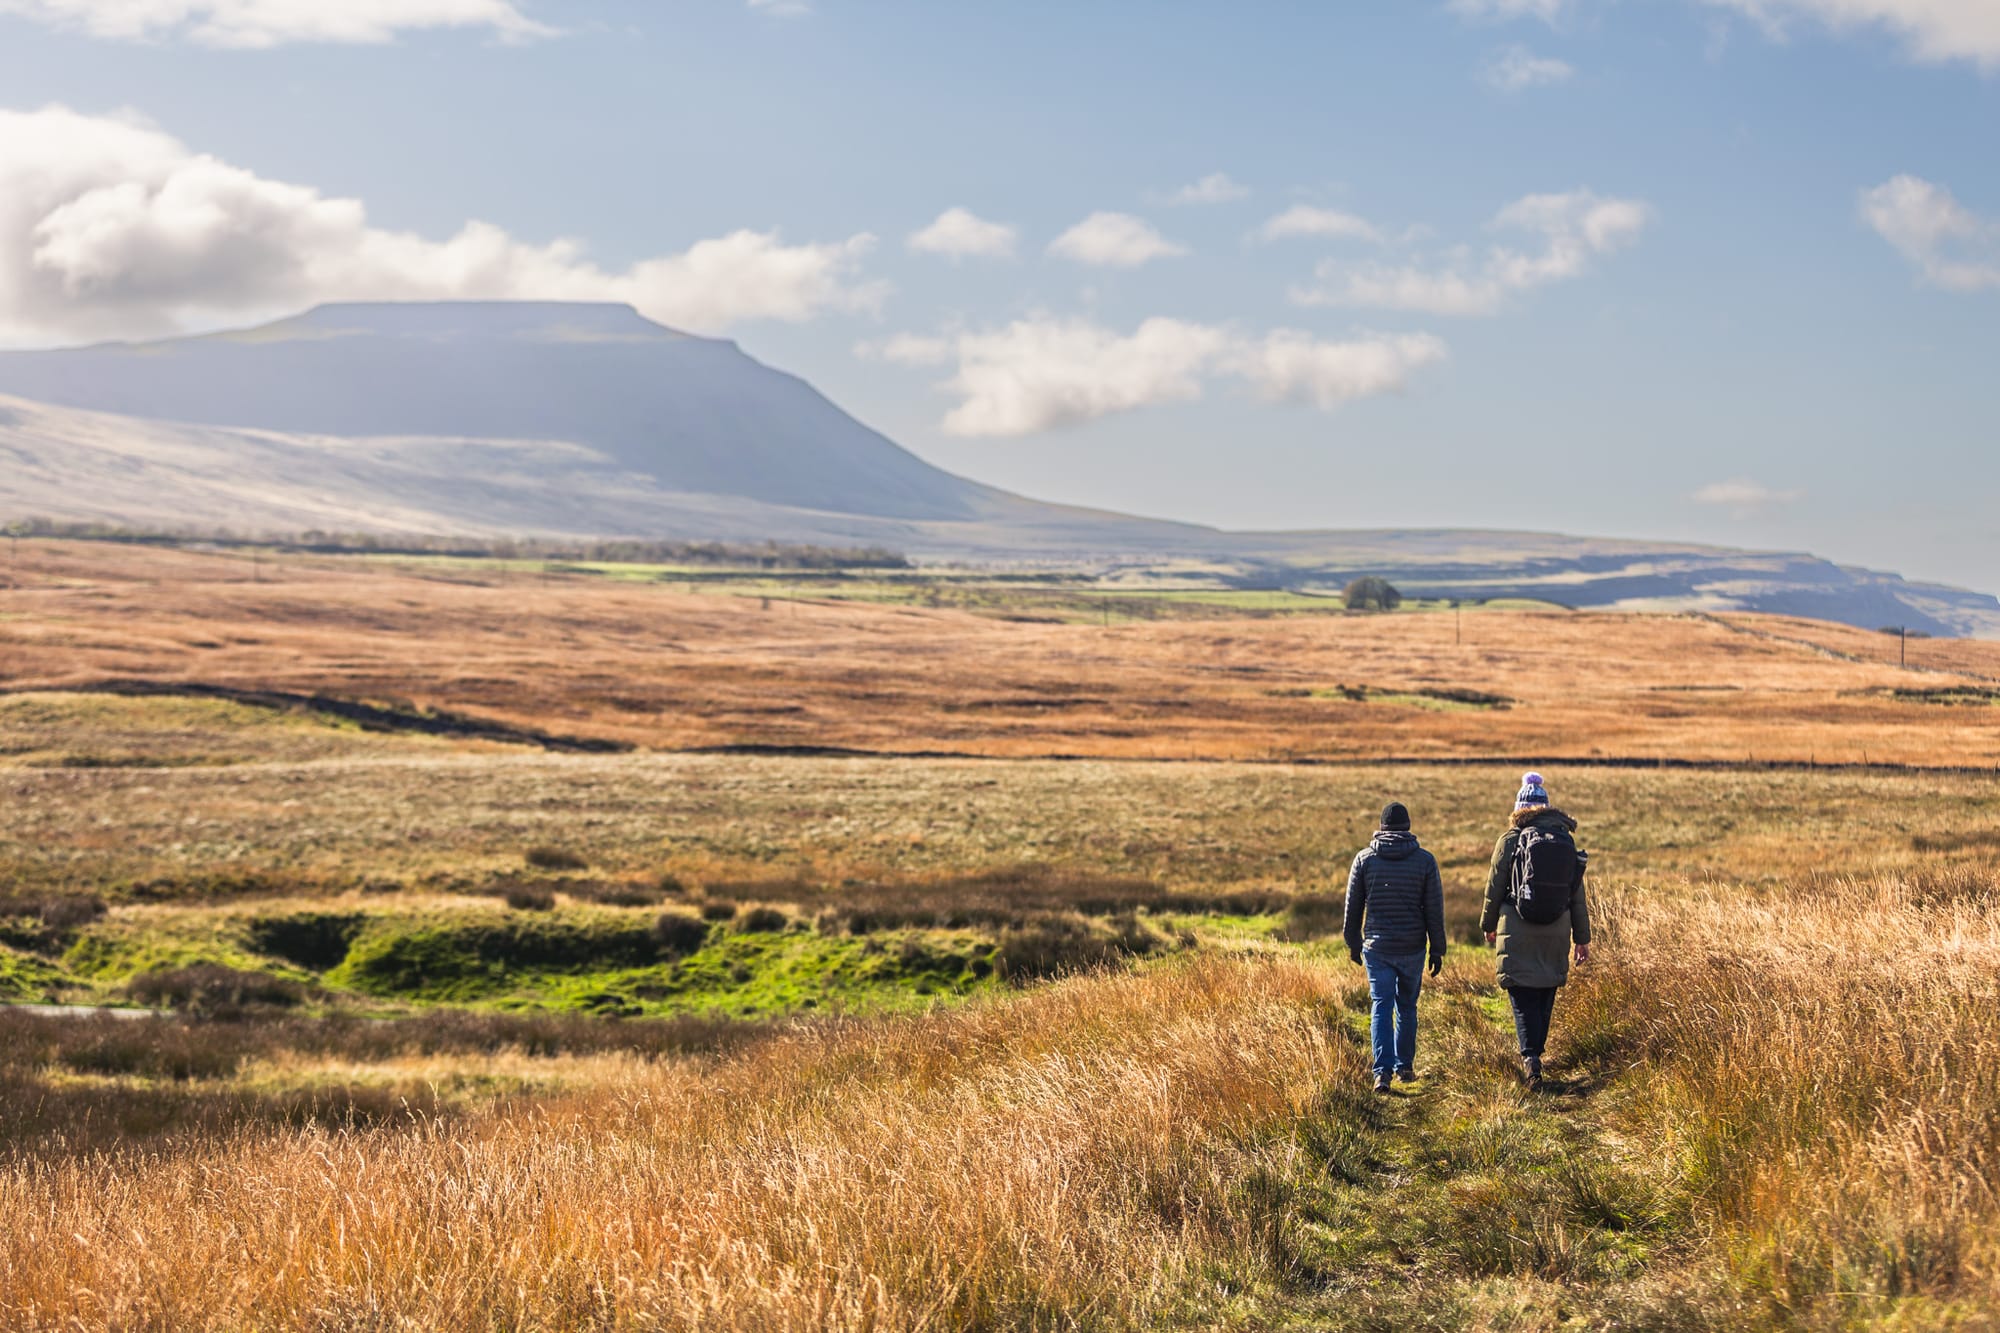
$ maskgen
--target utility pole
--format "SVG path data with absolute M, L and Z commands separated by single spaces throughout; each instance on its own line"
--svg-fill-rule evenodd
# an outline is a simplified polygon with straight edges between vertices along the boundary
M 1907 669 L 1907 644 L 1908 638 L 1907 625 L 1899 627 L 1899 668 Z
M 1455 627 L 1455 644 L 1462 647 L 1462 603 L 1454 598 L 1452 605 L 1454 611 Z

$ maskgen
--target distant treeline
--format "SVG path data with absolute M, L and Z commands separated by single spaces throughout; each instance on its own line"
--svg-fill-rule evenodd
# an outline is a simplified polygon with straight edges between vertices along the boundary
M 182 528 L 140 529 L 111 524 L 31 518 L 0 524 L 0 535 L 174 546 L 193 544 L 267 549 L 316 554 L 426 555 L 493 559 L 642 564 L 683 564 L 794 570 L 909 569 L 910 561 L 900 553 L 877 546 L 846 547 L 774 542 L 683 541 L 632 539 L 578 540 L 502 537 L 481 538 L 311 531 L 282 535 L 252 535 L 220 529 Z

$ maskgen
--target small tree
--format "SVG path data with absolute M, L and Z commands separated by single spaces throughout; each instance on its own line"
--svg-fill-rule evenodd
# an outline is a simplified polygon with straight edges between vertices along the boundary
M 1402 603 L 1402 595 L 1387 580 L 1376 576 L 1365 576 L 1352 581 L 1343 589 L 1343 598 L 1348 609 L 1369 611 L 1376 610 L 1387 611 L 1396 609 Z

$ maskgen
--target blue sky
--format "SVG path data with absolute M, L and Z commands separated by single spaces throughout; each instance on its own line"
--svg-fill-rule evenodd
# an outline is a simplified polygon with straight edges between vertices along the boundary
M 1987 0 L 1468 0 L 1413 3 L 1044 3 L 416 0 L 0 0 L 0 341 L 29 345 L 227 325 L 335 297 L 538 296 L 632 300 L 661 320 L 732 337 L 935 462 L 1040 497 L 1242 527 L 1495 526 L 1782 547 L 2000 591 L 1991 513 L 2000 494 L 2000 7 Z

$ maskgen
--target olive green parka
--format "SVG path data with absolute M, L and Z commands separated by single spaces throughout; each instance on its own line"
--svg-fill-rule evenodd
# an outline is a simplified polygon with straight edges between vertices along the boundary
M 1585 876 L 1580 874 L 1567 911 L 1550 924 L 1529 923 L 1518 914 L 1512 902 L 1512 877 L 1516 849 L 1523 830 L 1532 825 L 1574 833 L 1578 822 L 1549 805 L 1517 810 L 1507 831 L 1498 839 L 1492 859 L 1481 925 L 1482 932 L 1496 935 L 1498 982 L 1503 987 L 1552 988 L 1567 984 L 1572 944 L 1589 945 L 1591 930 Z

